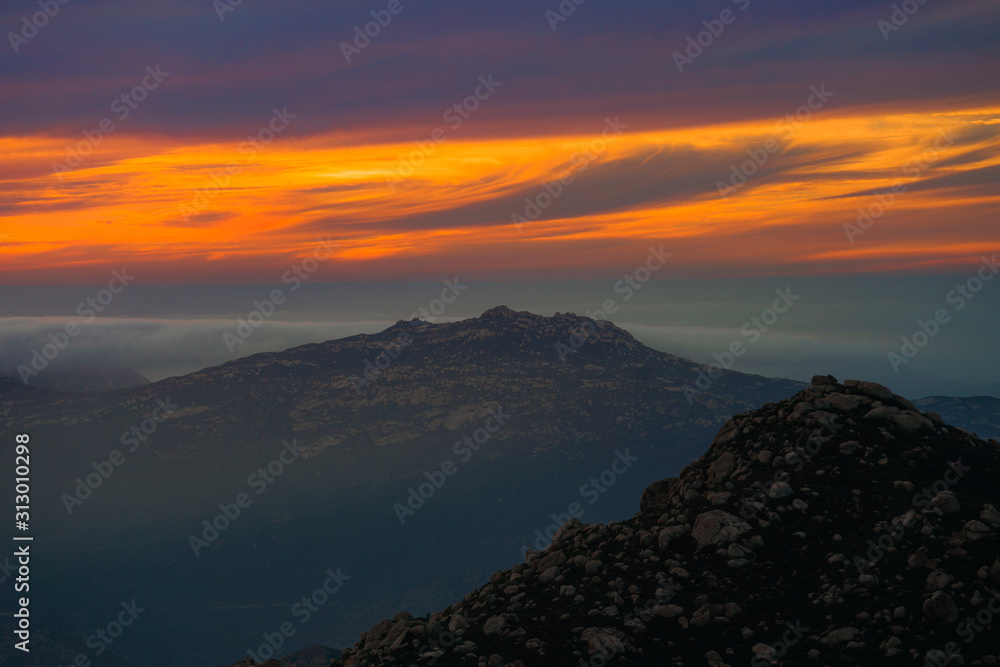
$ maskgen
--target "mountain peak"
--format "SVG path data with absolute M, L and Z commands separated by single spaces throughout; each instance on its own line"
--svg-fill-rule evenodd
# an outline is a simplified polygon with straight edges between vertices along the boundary
M 483 312 L 479 317 L 465 321 L 474 326 L 478 324 L 499 325 L 512 328 L 533 329 L 544 327 L 551 318 L 536 314 L 529 311 L 520 311 L 514 310 L 504 305 L 498 305 Z
M 470 341 L 490 339 L 493 353 L 499 352 L 497 346 L 508 346 L 512 352 L 539 354 L 543 356 L 555 355 L 558 360 L 584 349 L 595 351 L 600 355 L 635 355 L 637 363 L 644 363 L 650 354 L 661 355 L 636 341 L 630 333 L 607 320 L 598 320 L 571 313 L 558 313 L 548 316 L 513 309 L 502 304 L 484 311 L 480 316 L 447 323 L 430 323 L 422 319 L 401 320 L 382 332 L 360 337 L 377 343 L 403 339 L 412 339 L 414 348 L 422 346 L 464 345 Z M 325 345 L 336 344 L 329 340 Z
M 481 316 L 483 318 L 495 319 L 496 318 L 510 319 L 522 314 L 531 314 L 526 311 L 515 311 L 505 305 L 498 305 L 484 312 Z

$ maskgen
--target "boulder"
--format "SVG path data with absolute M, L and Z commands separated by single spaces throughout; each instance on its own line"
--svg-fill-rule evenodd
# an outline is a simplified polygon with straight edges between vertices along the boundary
M 749 524 L 733 514 L 720 510 L 711 510 L 698 515 L 694 523 L 692 534 L 699 548 L 726 542 L 732 542 L 751 529 Z

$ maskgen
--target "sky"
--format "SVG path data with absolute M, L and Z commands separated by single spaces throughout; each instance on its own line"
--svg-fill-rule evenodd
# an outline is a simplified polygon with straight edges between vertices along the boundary
M 939 339 L 902 369 L 945 380 L 903 382 L 913 392 L 997 382 L 1000 369 L 989 345 L 999 290 L 992 284 L 960 314 L 946 297 L 1000 247 L 1000 4 L 999 0 L 803 3 L 732 0 L 692 3 L 531 0 L 517 3 L 396 0 L 321 2 L 212 1 L 16 0 L 0 9 L 0 367 L 13 367 L 78 311 L 78 304 L 124 272 L 130 287 L 74 345 L 96 358 L 142 348 L 128 363 L 155 378 L 228 359 L 219 335 L 273 287 L 305 284 L 310 297 L 284 307 L 263 333 L 235 355 L 379 329 L 429 303 L 443 281 L 460 277 L 481 289 L 440 318 L 473 316 L 500 302 L 548 313 L 594 309 L 619 280 L 644 264 L 652 249 L 670 256 L 642 296 L 614 317 L 657 348 L 709 362 L 747 318 L 766 307 L 774 290 L 798 285 L 812 288 L 785 327 L 741 361 L 747 370 L 807 378 L 819 366 L 900 379 L 885 357 L 941 306 L 956 317 Z M 324 297 L 367 294 L 371 303 L 332 304 Z
M 1000 108 L 1000 2 L 929 0 L 908 16 L 881 2 L 767 5 L 756 0 L 676 4 L 588 0 L 563 17 L 556 2 L 419 2 L 355 2 L 130 2 L 72 0 L 34 31 L 24 25 L 39 5 L 18 1 L 0 9 L 2 110 L 0 114 L 0 225 L 3 285 L 100 283 L 112 266 L 129 265 L 149 284 L 265 283 L 324 239 L 337 245 L 336 261 L 325 263 L 317 277 L 334 281 L 437 280 L 443 266 L 480 280 L 604 278 L 613 275 L 652 242 L 666 244 L 690 277 L 877 272 L 952 272 L 997 245 Z M 882 214 L 855 234 L 860 209 Z

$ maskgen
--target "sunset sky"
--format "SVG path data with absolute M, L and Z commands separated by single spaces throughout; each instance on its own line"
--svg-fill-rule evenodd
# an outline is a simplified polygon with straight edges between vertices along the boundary
M 783 288 L 801 294 L 801 301 L 734 370 L 807 380 L 816 371 L 878 380 L 914 398 L 932 393 L 1000 395 L 995 332 L 1000 323 L 1000 283 L 991 282 L 913 362 L 898 368 L 886 360 L 948 296 L 1000 249 L 1000 0 L 804 3 L 733 0 L 693 3 L 532 0 L 527 2 L 180 0 L 19 0 L 0 7 L 0 375 L 11 375 L 69 321 L 87 325 L 55 366 L 110 364 L 137 370 L 155 380 L 259 352 L 383 329 L 431 304 L 447 279 L 471 285 L 467 296 L 429 319 L 441 322 L 473 317 L 498 304 L 542 314 L 591 312 L 611 297 L 619 301 L 614 321 L 657 349 L 709 364 Z M 223 337 L 294 270 L 303 284 L 245 346 L 230 350 Z M 135 277 L 92 323 L 78 310 L 116 271 Z M 651 248 L 670 256 L 630 302 L 614 287 L 646 262 Z
M 22 19 L 40 11 L 35 2 L 6 3 L 0 13 L 5 38 L 0 59 L 0 285 L 100 284 L 113 267 L 128 266 L 145 284 L 270 283 L 325 238 L 336 245 L 334 260 L 322 263 L 317 278 L 334 281 L 441 280 L 449 273 L 489 281 L 605 279 L 642 260 L 650 243 L 674 252 L 671 270 L 688 277 L 892 272 L 957 273 L 1000 245 L 1000 1 L 927 1 L 911 16 L 894 13 L 891 3 L 856 1 L 776 8 L 755 1 L 686 3 L 587 1 L 563 18 L 556 2 L 400 2 L 341 2 L 240 3 L 72 0 L 34 33 Z M 374 11 L 392 18 L 363 49 L 344 50 Z M 857 228 L 860 207 L 876 214 L 866 229 Z

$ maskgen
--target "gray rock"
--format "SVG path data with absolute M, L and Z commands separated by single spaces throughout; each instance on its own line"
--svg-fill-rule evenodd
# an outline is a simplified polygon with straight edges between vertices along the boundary
M 951 624 L 955 623 L 958 618 L 958 610 L 954 599 L 949 595 L 942 591 L 936 591 L 924 601 L 922 608 L 924 613 L 930 620 L 942 623 Z
M 915 433 L 923 429 L 930 431 L 934 430 L 933 424 L 930 420 L 915 412 L 910 411 L 906 411 L 899 414 L 892 415 L 889 419 L 892 425 L 899 431 L 905 433 Z
M 989 526 L 978 520 L 973 520 L 966 523 L 963 528 L 963 533 L 967 540 L 976 540 L 984 538 L 988 536 L 991 530 Z
M 740 435 L 740 430 L 735 420 L 730 419 L 721 427 L 712 444 L 714 446 L 719 446 L 727 444 L 735 440 L 738 435 Z
M 1000 528 L 1000 512 L 992 504 L 986 504 L 979 517 L 985 522 L 995 528 Z
M 697 515 L 692 530 L 692 535 L 699 547 L 734 541 L 752 528 L 749 524 L 733 514 L 720 510 L 713 510 Z
M 872 409 L 865 414 L 863 418 L 868 421 L 874 421 L 885 420 L 892 416 L 899 414 L 900 410 L 896 407 L 883 405 Z
M 958 512 L 961 508 L 958 500 L 953 491 L 945 491 L 936 495 L 931 501 L 931 505 L 939 509 L 944 513 L 951 513 Z
M 713 485 L 718 484 L 725 480 L 730 474 L 735 467 L 737 460 L 735 455 L 731 452 L 724 452 L 709 466 L 708 471 L 709 482 Z
M 601 654 L 620 654 L 624 652 L 624 645 L 622 641 L 624 634 L 620 631 L 607 627 L 592 627 L 584 630 L 581 635 L 581 639 L 587 643 L 587 649 L 590 655 Z
M 866 397 L 860 396 L 855 394 L 829 393 L 825 397 L 831 408 L 844 412 L 851 412 L 871 401 Z
M 823 645 L 830 646 L 834 646 L 852 641 L 861 633 L 856 627 L 849 626 L 834 630 L 828 633 L 820 640 Z
M 665 527 L 660 531 L 658 538 L 658 545 L 661 550 L 667 550 L 670 541 L 684 535 L 685 531 L 683 526 L 674 525 Z
M 941 570 L 935 570 L 928 575 L 926 582 L 927 590 L 939 590 L 944 588 L 951 582 L 952 578 L 948 574 Z
M 495 636 L 500 634 L 507 621 L 503 616 L 500 615 L 489 618 L 484 624 L 483 631 L 487 636 Z
M 774 499 L 783 498 L 793 494 L 793 490 L 787 482 L 775 482 L 770 488 L 768 494 L 770 498 Z
M 861 393 L 874 399 L 885 401 L 891 401 L 893 398 L 893 393 L 886 387 L 877 383 L 864 381 L 857 384 L 857 390 Z M 849 386 L 845 380 L 844 386 Z
M 560 568 L 556 566 L 552 566 L 545 570 L 539 577 L 539 582 L 543 584 L 547 584 L 553 582 L 560 573 Z

